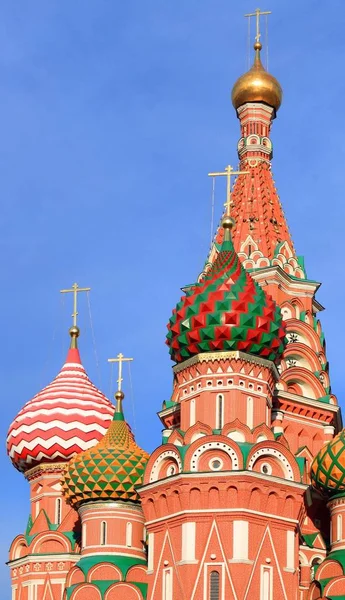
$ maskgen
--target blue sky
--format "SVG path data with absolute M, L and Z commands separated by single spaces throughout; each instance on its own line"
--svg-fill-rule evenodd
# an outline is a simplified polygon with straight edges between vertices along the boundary
M 97 343 L 95 352 L 86 297 L 80 301 L 80 347 L 84 363 L 93 381 L 109 394 L 111 373 L 106 360 L 121 351 L 135 359 L 132 365 L 135 420 L 128 386 L 125 408 L 129 421 L 135 424 L 137 441 L 150 452 L 160 443 L 160 424 L 156 414 L 171 391 L 171 362 L 164 341 L 166 323 L 184 285 L 196 279 L 208 252 L 211 208 L 209 172 L 237 162 L 238 122 L 229 98 L 233 82 L 246 69 L 247 23 L 242 14 L 257 8 L 252 2 L 221 0 L 129 0 L 3 2 L 0 7 L 0 187 L 1 194 L 0 249 L 2 292 L 0 297 L 2 344 L 0 375 L 2 391 L 1 438 L 5 439 L 8 426 L 22 405 L 55 376 L 67 352 L 72 299 L 62 299 L 58 291 L 74 282 L 91 287 L 92 325 Z M 285 96 L 272 132 L 274 147 L 274 176 L 298 253 L 304 255 L 309 277 L 324 282 L 317 299 L 328 308 L 322 316 L 331 368 L 332 387 L 341 404 L 344 393 L 342 343 L 342 309 L 344 290 L 344 144 L 342 104 L 344 99 L 343 1 L 333 0 L 326 9 L 318 0 L 273 0 L 261 8 L 273 10 L 269 28 L 269 69 L 281 82 Z M 13 470 L 4 449 L 0 456 L 3 481 L 1 555 L 3 563 L 12 537 L 24 530 L 29 510 L 29 488 L 22 475 Z M 219 218 L 224 197 L 222 186 L 217 183 L 216 214 Z M 11 597 L 6 566 L 0 569 L 0 583 L 7 587 L 6 599 Z

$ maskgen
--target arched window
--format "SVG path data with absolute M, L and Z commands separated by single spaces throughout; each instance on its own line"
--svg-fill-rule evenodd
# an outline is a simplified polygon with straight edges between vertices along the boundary
M 222 429 L 223 425 L 224 417 L 223 418 L 224 410 L 223 394 L 219 394 L 217 395 L 216 412 L 216 429 Z
M 219 600 L 220 598 L 220 579 L 219 572 L 217 571 L 212 571 L 210 574 L 210 597 L 209 595 L 210 600 Z
M 321 562 L 321 558 L 317 557 L 313 559 L 311 565 L 311 570 L 310 574 L 311 580 L 312 582 L 314 580 L 317 569 Z
M 62 499 L 58 498 L 56 500 L 56 518 L 55 516 L 56 524 L 58 524 L 58 526 L 61 522 L 61 500 Z
M 132 545 L 132 523 L 130 522 L 128 522 L 126 526 L 126 545 L 127 547 L 131 547 Z
M 107 541 L 107 523 L 104 521 L 102 521 L 101 524 L 101 545 L 106 545 Z

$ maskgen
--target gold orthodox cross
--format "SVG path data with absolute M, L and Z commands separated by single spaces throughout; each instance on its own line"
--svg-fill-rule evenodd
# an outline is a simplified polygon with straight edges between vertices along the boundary
M 256 34 L 255 38 L 256 42 L 260 42 L 261 33 L 260 32 L 260 16 L 267 15 L 271 14 L 271 11 L 261 11 L 258 7 L 253 13 L 246 14 L 243 16 L 250 18 L 252 17 L 256 17 Z
M 237 171 L 233 170 L 232 166 L 229 165 L 225 167 L 224 172 L 214 172 L 208 173 L 208 176 L 214 177 L 221 176 L 227 176 L 227 183 L 226 202 L 223 204 L 226 208 L 226 215 L 230 217 L 231 197 L 231 176 L 245 174 L 250 173 L 247 171 Z
M 79 292 L 87 292 L 91 290 L 91 288 L 80 288 L 77 283 L 74 283 L 71 289 L 64 289 L 59 291 L 62 293 L 73 293 L 73 311 L 72 315 L 73 319 L 73 326 L 77 326 L 77 318 L 78 314 L 77 307 L 77 297 Z
M 123 379 L 122 374 L 122 368 L 123 362 L 126 362 L 133 361 L 133 358 L 127 358 L 121 353 L 119 353 L 116 358 L 108 359 L 108 362 L 112 363 L 117 362 L 119 366 L 118 373 L 118 377 L 117 381 L 118 385 L 118 390 L 116 391 L 122 391 L 122 383 Z

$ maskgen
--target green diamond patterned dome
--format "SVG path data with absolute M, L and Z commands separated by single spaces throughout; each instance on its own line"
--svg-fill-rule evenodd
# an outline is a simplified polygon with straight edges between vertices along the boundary
M 335 494 L 345 492 L 345 430 L 343 430 L 320 450 L 314 459 L 311 468 L 311 477 L 313 486 L 320 490 L 331 494 Z
M 232 351 L 237 350 L 249 353 L 271 360 L 277 360 L 284 349 L 285 337 L 285 328 L 283 324 L 280 310 L 270 296 L 257 284 L 243 267 L 235 251 L 231 239 L 225 239 L 220 248 L 218 256 L 204 280 L 190 287 L 175 308 L 168 324 L 167 342 L 172 360 L 181 362 L 198 353 L 220 351 Z
M 63 491 L 70 504 L 76 507 L 81 503 L 90 500 L 125 500 L 138 501 L 139 499 L 136 489 L 141 483 L 148 458 L 148 454 L 137 445 L 130 429 L 123 416 L 122 410 L 118 409 L 103 439 L 94 447 L 84 452 L 78 454 L 72 458 L 66 467 L 62 484 Z

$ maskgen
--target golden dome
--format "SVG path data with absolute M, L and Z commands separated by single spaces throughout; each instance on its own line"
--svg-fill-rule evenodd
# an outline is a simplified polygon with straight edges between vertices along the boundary
M 248 102 L 263 102 L 271 106 L 277 111 L 281 104 L 283 91 L 277 79 L 267 72 L 263 67 L 260 56 L 260 52 L 262 47 L 261 43 L 257 42 L 254 44 L 255 56 L 254 63 L 250 70 L 239 78 L 234 85 L 232 92 L 232 100 L 233 106 L 237 109 L 242 105 Z

